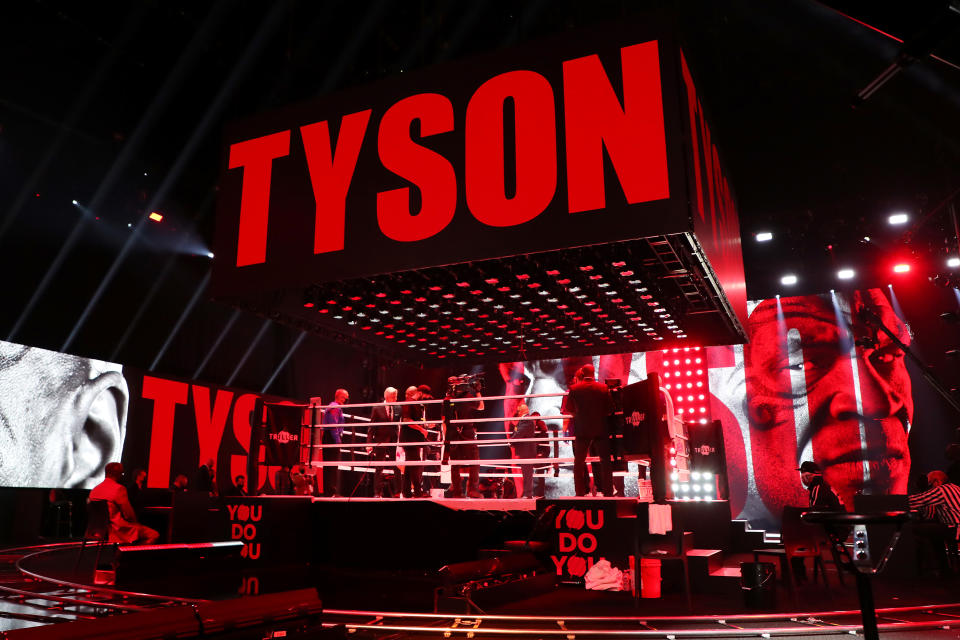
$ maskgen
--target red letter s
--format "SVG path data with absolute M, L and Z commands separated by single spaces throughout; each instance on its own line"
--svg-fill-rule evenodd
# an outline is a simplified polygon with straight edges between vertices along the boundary
M 452 219 L 456 208 L 456 177 L 452 166 L 443 156 L 414 142 L 410 135 L 411 124 L 417 119 L 420 123 L 420 138 L 452 131 L 454 126 L 453 109 L 449 99 L 439 94 L 418 94 L 401 100 L 388 109 L 381 120 L 378 137 L 378 148 L 381 161 L 386 169 L 418 186 L 421 194 L 422 205 L 419 213 L 410 213 L 409 187 L 377 193 L 377 215 L 380 228 L 385 235 L 396 241 L 411 242 L 430 237 L 444 229 Z

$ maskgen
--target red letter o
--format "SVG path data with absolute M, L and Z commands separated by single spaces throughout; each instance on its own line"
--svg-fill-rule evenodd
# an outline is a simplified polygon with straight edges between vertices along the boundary
M 514 71 L 496 76 L 480 86 L 471 98 L 466 111 L 465 138 L 465 191 L 468 208 L 476 219 L 485 224 L 497 227 L 517 225 L 535 218 L 549 205 L 555 194 L 557 182 L 557 162 L 554 92 L 546 78 L 532 71 Z M 504 133 L 504 102 L 512 96 L 515 107 L 515 149 L 510 151 L 516 154 L 516 194 L 508 199 L 505 192 Z

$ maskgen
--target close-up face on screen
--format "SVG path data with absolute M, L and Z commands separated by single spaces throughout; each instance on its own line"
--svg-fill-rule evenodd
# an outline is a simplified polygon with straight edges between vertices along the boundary
M 0 341 L 0 486 L 16 487 L 90 488 L 102 480 L 104 467 L 108 462 L 119 461 L 125 436 L 129 393 L 119 365 Z
M 823 469 L 824 477 L 845 504 L 852 507 L 855 494 L 906 494 L 910 465 L 908 436 L 913 414 L 912 388 L 901 348 L 880 328 L 880 322 L 906 344 L 911 340 L 905 324 L 897 317 L 881 290 L 873 289 L 844 296 L 837 294 L 765 300 L 757 305 L 749 319 L 750 344 L 744 347 L 746 406 L 756 487 L 767 508 L 775 515 L 796 495 L 798 483 L 797 462 L 815 459 Z
M 785 505 L 805 505 L 807 497 L 796 470 L 802 460 L 815 460 L 821 467 L 826 481 L 850 509 L 856 494 L 906 494 L 911 462 L 908 438 L 914 415 L 912 384 L 899 343 L 910 346 L 910 329 L 897 314 L 883 289 L 861 291 L 772 299 L 753 303 L 747 326 L 750 343 L 731 347 L 737 357 L 722 368 L 721 378 L 730 380 L 710 390 L 719 406 L 726 406 L 724 430 L 729 436 L 728 462 L 732 475 L 750 474 L 738 486 L 748 487 L 751 497 L 742 516 L 777 520 Z M 571 358 L 499 365 L 507 394 L 534 394 L 566 391 L 574 371 L 590 359 Z M 632 382 L 646 377 L 646 365 L 657 369 L 659 360 L 634 356 L 604 356 L 598 359 L 600 377 L 611 376 Z M 563 398 L 530 398 L 526 404 L 545 415 L 557 415 Z M 504 402 L 505 415 L 512 416 L 519 399 Z M 741 452 L 733 450 L 748 443 L 749 465 L 744 466 Z M 897 342 L 881 328 L 888 328 Z M 743 505 L 744 495 L 734 500 Z

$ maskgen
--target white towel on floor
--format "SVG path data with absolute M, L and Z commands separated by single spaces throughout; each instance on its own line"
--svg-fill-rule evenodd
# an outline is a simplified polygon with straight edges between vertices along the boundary
M 584 576 L 585 581 L 585 585 L 588 590 L 609 590 L 618 591 L 622 589 L 623 581 L 622 572 L 611 565 L 608 560 L 602 558 L 596 562 Z

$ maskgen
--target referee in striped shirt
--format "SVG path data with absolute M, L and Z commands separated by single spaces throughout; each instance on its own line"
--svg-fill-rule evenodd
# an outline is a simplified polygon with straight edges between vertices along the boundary
M 929 547 L 928 551 L 936 558 L 941 574 L 947 573 L 946 554 L 942 551 L 944 543 L 950 540 L 955 544 L 960 530 L 960 487 L 950 482 L 946 473 L 938 469 L 927 474 L 928 483 L 931 488 L 923 492 L 909 497 L 910 510 L 922 512 L 932 508 L 935 521 L 922 522 L 914 524 L 914 532 L 918 537 L 918 542 L 925 541 Z

